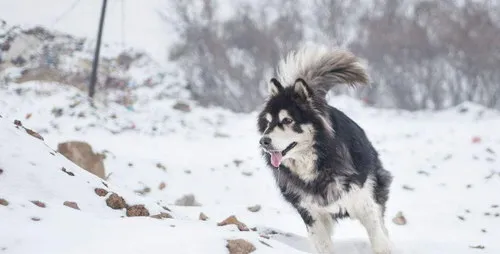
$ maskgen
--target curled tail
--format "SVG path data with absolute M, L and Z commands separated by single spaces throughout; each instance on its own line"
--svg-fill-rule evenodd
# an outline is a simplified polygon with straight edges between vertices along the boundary
M 345 50 L 334 48 L 329 48 L 325 46 L 304 46 L 298 50 L 290 52 L 285 58 L 280 61 L 277 72 L 279 81 L 283 84 L 294 84 L 297 79 L 303 79 L 317 95 L 326 96 L 327 92 L 333 87 L 338 84 L 346 84 L 352 86 L 359 84 L 369 84 L 369 76 L 359 60 L 352 52 Z

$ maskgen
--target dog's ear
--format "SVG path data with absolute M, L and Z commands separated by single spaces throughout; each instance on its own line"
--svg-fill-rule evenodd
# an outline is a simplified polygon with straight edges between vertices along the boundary
M 270 95 L 273 96 L 285 90 L 284 89 L 284 88 L 278 80 L 274 78 L 272 78 L 269 83 L 269 85 L 268 90 Z
M 312 90 L 306 82 L 301 78 L 300 78 L 296 80 L 294 86 L 294 91 L 298 94 L 301 99 L 307 100 L 312 96 L 313 92 Z

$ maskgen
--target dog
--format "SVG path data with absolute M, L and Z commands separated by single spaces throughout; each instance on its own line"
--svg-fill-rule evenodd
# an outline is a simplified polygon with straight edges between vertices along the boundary
M 340 219 L 345 218 L 357 219 L 366 229 L 374 254 L 392 254 L 392 245 L 384 221 L 384 215 L 390 187 L 393 177 L 391 173 L 384 169 L 377 152 L 360 126 L 341 111 L 327 103 L 326 96 L 329 90 L 336 85 L 345 84 L 353 87 L 359 84 L 369 84 L 369 77 L 365 68 L 358 57 L 348 50 L 315 45 L 302 47 L 290 53 L 279 61 L 275 78 L 270 79 L 268 89 L 269 94 L 257 119 L 258 130 L 261 135 L 259 142 L 263 158 L 272 171 L 278 187 L 284 199 L 295 208 L 305 224 L 312 247 L 318 253 L 333 253 L 333 243 L 331 239 L 335 223 Z

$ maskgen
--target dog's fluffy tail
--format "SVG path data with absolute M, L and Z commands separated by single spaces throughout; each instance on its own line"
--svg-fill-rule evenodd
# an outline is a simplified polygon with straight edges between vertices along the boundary
M 314 46 L 302 46 L 298 51 L 293 51 L 280 61 L 277 72 L 279 81 L 284 85 L 293 85 L 297 79 L 301 78 L 306 81 L 310 88 L 321 95 L 325 96 L 332 87 L 338 84 L 346 84 L 352 86 L 359 84 L 369 84 L 369 77 L 365 69 L 358 58 L 352 53 L 346 50 L 335 48 L 331 48 L 324 46 L 312 45 Z

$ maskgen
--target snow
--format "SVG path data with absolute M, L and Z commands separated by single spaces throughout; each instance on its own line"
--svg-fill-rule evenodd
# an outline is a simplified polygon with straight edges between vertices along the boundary
M 141 86 L 133 91 L 138 100 L 130 110 L 110 101 L 106 104 L 95 102 L 95 108 L 90 106 L 84 93 L 70 86 L 32 81 L 21 84 L 10 83 L 0 87 L 0 183 L 0 199 L 8 200 L 9 206 L 0 206 L 0 253 L 65 253 L 227 253 L 226 239 L 245 238 L 257 247 L 256 253 L 309 253 L 306 230 L 298 214 L 282 199 L 269 171 L 264 165 L 259 154 L 255 112 L 248 114 L 237 114 L 221 108 L 205 108 L 198 106 L 179 84 L 182 77 L 170 77 L 162 85 L 150 88 Z M 398 254 L 439 254 L 500 253 L 500 206 L 500 170 L 500 113 L 471 103 L 436 112 L 424 111 L 414 112 L 372 108 L 345 96 L 331 96 L 328 102 L 344 111 L 363 127 L 380 154 L 385 167 L 395 175 L 386 214 L 386 223 Z M 120 43 L 146 51 L 158 62 L 164 61 L 167 49 L 176 39 L 155 13 L 164 7 L 162 0 L 125 1 L 126 32 L 121 36 L 121 1 L 110 0 L 103 42 L 114 45 L 103 49 L 105 56 L 122 50 Z M 0 16 L 10 24 L 29 26 L 39 25 L 86 38 L 95 38 L 101 1 L 79 1 L 76 8 L 60 17 L 71 6 L 72 1 L 51 0 L 41 1 L 0 1 Z M 71 140 L 82 140 L 91 144 L 94 151 L 106 153 L 105 168 L 109 178 L 105 181 L 85 171 L 54 151 L 59 143 Z M 366 233 L 358 222 L 346 220 L 339 224 L 333 237 L 337 253 L 370 254 L 370 246 Z M 94 194 L 94 188 L 103 188 L 123 196 L 129 204 L 144 204 L 152 215 L 167 211 L 163 207 L 168 207 L 173 218 L 161 220 L 148 217 L 125 217 L 125 210 L 113 210 L 106 205 L 105 198 Z M 250 228 L 256 227 L 257 231 L 241 232 L 233 225 L 220 227 L 217 223 L 233 214 Z M 175 205 L 175 201 L 187 194 L 193 194 L 201 205 L 189 207 Z M 44 141 L 34 138 L 12 123 L 16 119 L 21 120 L 24 126 L 42 134 Z M 128 74 L 139 79 L 150 76 L 151 69 L 138 67 L 131 70 Z M 401 210 L 408 221 L 408 225 L 396 225 L 391 220 Z M 172 108 L 179 100 L 188 104 L 192 110 L 186 113 Z M 63 205 L 65 201 L 77 201 L 80 211 Z M 251 212 L 246 208 L 257 204 L 263 206 L 259 212 Z M 34 205 L 33 200 L 43 201 L 47 207 L 41 208 Z M 198 218 L 201 211 L 210 219 L 202 222 Z M 10 68 L 11 75 L 16 75 L 18 68 Z M 151 192 L 139 194 L 147 186 Z M 165 170 L 157 168 L 158 162 L 165 166 Z M 230 14 L 223 8 L 222 18 Z M 62 172 L 63 167 L 75 176 Z M 160 190 L 160 183 L 165 183 L 166 187 Z M 479 245 L 485 249 L 470 248 Z
M 144 88 L 141 92 L 143 99 L 132 112 L 115 105 L 89 107 L 84 101 L 72 108 L 68 107 L 83 96 L 79 90 L 56 84 L 34 82 L 20 85 L 13 84 L 1 90 L 0 103 L 0 167 L 4 170 L 0 177 L 0 196 L 11 203 L 6 207 L 0 206 L 0 225 L 7 225 L 0 233 L 0 249 L 4 248 L 6 253 L 106 253 L 111 250 L 122 253 L 155 252 L 162 250 L 178 253 L 226 253 L 226 239 L 243 238 L 257 246 L 257 253 L 308 253 L 307 234 L 300 218 L 292 208 L 282 200 L 269 171 L 262 163 L 257 146 L 258 136 L 255 127 L 255 114 L 237 114 L 218 108 L 201 108 L 188 99 L 184 100 L 193 108 L 187 113 L 172 109 L 175 99 L 154 99 L 155 88 Z M 365 130 L 380 152 L 384 164 L 395 176 L 387 212 L 386 221 L 397 253 L 499 253 L 500 245 L 494 241 L 500 233 L 500 208 L 491 207 L 500 204 L 500 196 L 494 194 L 500 190 L 498 154 L 500 150 L 500 135 L 494 126 L 500 126 L 500 113 L 472 104 L 466 104 L 440 112 L 411 112 L 370 108 L 357 101 L 344 96 L 332 96 L 329 100 L 356 120 Z M 110 175 L 105 187 L 101 179 L 88 173 L 53 151 L 60 141 L 83 140 L 90 143 L 95 151 L 108 151 L 105 161 L 106 173 Z M 163 211 L 162 205 L 171 208 L 174 219 L 159 220 L 145 217 L 124 217 L 124 210 L 113 210 L 106 206 L 105 198 L 95 195 L 93 188 L 105 188 L 122 196 L 131 204 L 145 204 L 152 215 Z M 358 222 L 345 220 L 340 223 L 333 237 L 339 253 L 371 253 L 367 236 Z M 219 227 L 215 224 L 233 214 L 250 227 L 256 227 L 259 232 L 239 232 L 235 226 Z M 192 192 L 201 206 L 187 207 L 174 205 L 177 199 Z M 45 141 L 38 140 L 13 124 L 14 119 L 20 119 L 25 126 L 41 133 Z M 390 219 L 401 210 L 408 220 L 408 225 L 396 225 Z M 65 200 L 77 202 L 81 210 L 77 211 L 62 205 Z M 54 117 L 51 107 L 63 107 L 63 116 Z M 263 208 L 254 214 L 246 208 L 259 203 Z M 32 205 L 31 200 L 46 202 L 46 209 Z M 210 219 L 204 222 L 197 219 L 200 212 L 207 214 Z M 144 194 L 135 193 L 149 186 L 151 192 Z M 74 173 L 73 177 L 61 171 L 62 166 Z M 481 137 L 481 142 L 472 143 L 473 136 Z M 157 162 L 165 165 L 166 171 L 156 167 Z M 469 248 L 477 245 L 485 246 L 483 250 Z M 214 133 L 224 133 L 229 137 L 219 137 Z M 165 190 L 158 189 L 162 182 L 166 184 Z M 39 217 L 40 221 L 32 221 L 30 217 Z M 16 88 L 23 88 L 21 94 L 16 93 Z M 157 131 L 150 130 L 153 125 L 157 127 Z M 83 111 L 85 117 L 77 117 Z M 259 242 L 265 241 L 271 248 Z M 268 235 L 270 240 L 259 236 Z

